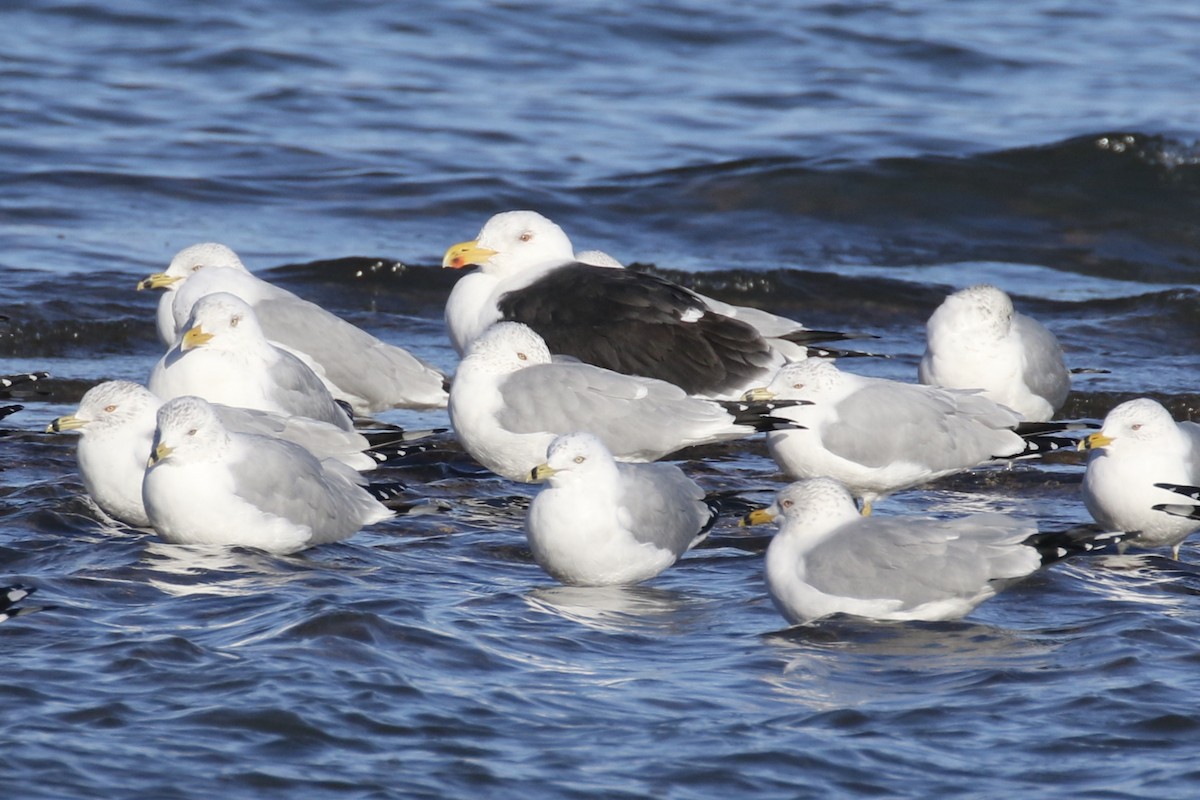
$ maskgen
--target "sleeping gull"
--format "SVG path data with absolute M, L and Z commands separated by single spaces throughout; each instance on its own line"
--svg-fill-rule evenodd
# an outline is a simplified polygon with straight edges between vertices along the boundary
M 141 487 L 156 425 L 156 413 L 164 402 L 142 385 L 128 381 L 108 381 L 94 386 L 84 394 L 75 413 L 57 418 L 48 425 L 47 432 L 80 431 L 77 459 L 85 490 L 101 510 L 114 519 L 136 527 L 146 527 L 150 524 L 142 500 Z M 213 404 L 213 408 L 224 426 L 231 431 L 273 436 L 299 444 L 320 459 L 334 458 L 359 471 L 371 470 L 381 461 L 365 435 L 313 419 Z
M 588 433 L 570 433 L 554 438 L 546 453 L 546 461 L 532 470 L 532 478 L 549 484 L 531 500 L 525 524 L 527 539 L 537 563 L 554 578 L 568 585 L 595 586 L 638 583 L 660 574 L 705 536 L 717 517 L 716 507 L 706 503 L 704 490 L 672 464 L 618 464 L 601 441 Z
M 943 620 L 963 617 L 984 601 L 1043 566 L 1073 554 L 1090 551 L 1120 539 L 1121 533 L 1099 533 L 1087 526 L 1062 532 L 1038 533 L 1036 525 L 995 512 L 950 519 L 915 517 L 860 516 L 850 492 L 835 479 L 818 478 L 796 482 L 783 489 L 772 506 L 746 516 L 748 525 L 782 518 L 779 530 L 768 548 L 765 567 L 767 586 L 775 606 L 790 623 L 801 624 L 839 613 L 879 620 Z
M 392 516 L 391 512 L 356 483 L 359 474 L 336 460 L 320 461 L 301 446 L 271 437 L 231 432 L 224 427 L 210 404 L 197 397 L 178 397 L 159 408 L 153 444 L 143 484 L 143 501 L 151 524 L 166 541 L 177 544 L 243 545 L 283 554 L 347 538 L 361 528 Z
M 1200 483 L 1200 425 L 1190 422 L 1176 422 L 1161 404 L 1149 398 L 1139 398 L 1116 405 L 1104 419 L 1101 429 L 1082 440 L 1079 447 L 1090 451 L 1082 487 L 1084 503 L 1095 520 L 1101 525 L 1114 530 L 1137 532 L 1127 543 L 1145 547 L 1171 546 L 1173 557 L 1178 560 L 1181 542 L 1200 527 L 1200 522 L 1157 507 L 1178 505 L 1180 496 L 1155 484 L 1192 485 Z
M 530 327 L 514 322 L 498 322 L 473 342 L 468 355 L 460 364 L 451 388 L 449 415 L 456 435 L 468 453 L 489 470 L 513 480 L 529 481 L 531 468 L 544 459 L 547 448 L 556 435 L 583 430 L 598 436 L 617 458 L 624 461 L 653 461 L 688 446 L 741 438 L 788 423 L 772 416 L 781 404 L 706 400 L 690 396 L 677 386 L 654 379 L 627 375 L 584 363 L 553 361 L 544 341 Z
M 271 344 L 265 337 L 252 308 L 237 297 L 224 292 L 202 297 L 195 305 L 185 333 L 180 340 L 155 366 L 149 381 L 149 390 L 164 400 L 186 395 L 195 395 L 215 403 L 313 418 L 350 430 L 354 425 L 345 410 L 337 404 L 318 376 L 295 356 Z
M 1022 422 L 1018 414 L 972 391 L 953 390 L 855 375 L 841 371 L 830 361 L 810 360 L 786 364 L 767 387 L 748 392 L 746 397 L 761 400 L 804 399 L 811 404 L 776 410 L 775 415 L 801 423 L 803 428 L 775 430 L 766 435 L 771 455 L 790 478 L 834 477 L 848 486 L 853 494 L 863 500 L 863 514 L 869 514 L 874 501 L 895 492 L 999 459 L 1029 456 L 1068 442 L 1039 435 L 1055 428 L 1040 424 L 1038 435 L 1023 436 L 1014 429 Z
M 927 348 L 919 365 L 918 376 L 921 383 L 959 389 L 976 389 L 989 398 L 1018 412 L 1026 421 L 1047 421 L 1063 406 L 1070 391 L 1070 377 L 1057 338 L 1039 322 L 1015 311 L 1009 294 L 992 285 L 977 285 L 960 290 L 948 296 L 927 321 Z
M 492 323 L 503 319 L 526 323 L 539 332 L 553 352 L 620 372 L 664 379 L 696 395 L 734 400 L 748 387 L 762 384 L 785 359 L 748 323 L 714 312 L 700 296 L 682 286 L 646 273 L 578 262 L 569 239 L 557 225 L 533 211 L 513 211 L 492 216 L 474 240 L 454 245 L 445 254 L 442 266 L 456 269 L 476 264 L 480 269 L 459 279 L 447 302 L 445 316 L 452 343 L 460 353 Z M 846 337 L 837 333 L 808 331 L 815 341 Z
M 312 360 L 326 379 L 339 390 L 339 399 L 345 399 L 362 415 L 392 408 L 440 408 L 446 405 L 445 375 L 400 347 L 388 344 L 324 309 L 251 274 L 232 250 L 221 244 L 207 243 L 187 247 L 176 255 L 165 272 L 152 275 L 140 282 L 138 288 L 165 288 L 156 313 L 160 336 L 170 346 L 176 343 L 181 324 L 190 316 L 191 308 L 201 296 L 224 291 L 240 297 L 254 308 L 267 339 Z

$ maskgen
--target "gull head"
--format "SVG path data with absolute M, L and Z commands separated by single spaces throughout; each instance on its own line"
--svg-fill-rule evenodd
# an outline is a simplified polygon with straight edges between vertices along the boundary
M 85 435 L 90 431 L 94 432 L 118 428 L 144 418 L 152 419 L 161 402 L 154 394 L 139 384 L 128 381 L 119 380 L 104 382 L 93 387 L 85 393 L 75 414 L 57 418 L 47 428 L 47 432 L 59 432 L 76 429 L 82 429 Z
M 612 454 L 600 439 L 591 433 L 577 432 L 557 436 L 547 448 L 547 461 L 531 470 L 531 479 L 535 481 L 547 481 L 556 486 L 576 481 L 594 480 L 597 476 L 616 473 L 617 469 Z
M 168 401 L 157 412 L 157 423 L 150 456 L 147 467 L 151 468 L 168 461 L 179 464 L 219 460 L 229 443 L 229 436 L 211 404 L 200 398 L 192 396 L 183 396 Z
M 139 282 L 136 289 L 166 289 L 172 291 L 177 290 L 182 282 L 192 275 L 207 267 L 226 267 L 249 272 L 233 250 L 226 246 L 218 243 L 201 243 L 184 248 L 173 257 L 168 267 L 164 272 L 151 275 Z
M 801 361 L 789 362 L 782 366 L 765 389 L 753 390 L 747 393 L 747 399 L 760 400 L 774 399 L 809 400 L 819 397 L 827 397 L 844 384 L 844 375 L 832 362 L 822 359 L 808 359 Z
M 834 525 L 860 518 L 859 511 L 849 490 L 837 480 L 821 477 L 794 482 L 780 491 L 774 503 L 769 507 L 750 512 L 742 521 L 742 525 L 754 525 L 778 520 L 781 530 L 790 528 L 803 529 L 819 526 L 822 530 Z
M 489 219 L 475 239 L 453 245 L 446 252 L 443 259 L 443 267 L 456 269 L 476 265 L 486 272 L 501 277 L 507 277 L 534 268 L 570 263 L 576 259 L 569 239 L 559 226 L 534 211 L 511 211 L 498 214 Z
M 1139 398 L 1116 405 L 1106 416 L 1100 430 L 1084 438 L 1079 445 L 1079 450 L 1097 450 L 1116 446 L 1120 448 L 1139 447 L 1165 448 L 1178 437 L 1179 428 L 1167 409 L 1155 400 L 1148 398 Z
M 493 374 L 508 374 L 530 366 L 550 363 L 551 356 L 543 338 L 525 324 L 513 322 L 500 322 L 492 325 L 470 345 L 467 356 L 473 364 L 485 364 Z
M 219 292 L 202 297 L 193 307 L 180 342 L 180 349 L 184 352 L 198 347 L 207 346 L 223 349 L 237 349 L 247 342 L 255 340 L 266 340 L 251 305 L 229 293 Z

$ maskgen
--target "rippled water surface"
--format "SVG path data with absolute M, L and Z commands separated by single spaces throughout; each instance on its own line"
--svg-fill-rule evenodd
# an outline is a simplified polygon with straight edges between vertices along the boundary
M 450 511 L 387 521 L 338 544 L 287 557 L 172 547 L 141 531 L 106 527 L 84 498 L 71 438 L 41 432 L 102 378 L 145 379 L 157 355 L 152 297 L 132 287 L 188 243 L 217 239 L 235 248 L 254 271 L 453 371 L 440 313 L 455 276 L 435 269 L 446 246 L 472 236 L 493 212 L 534 207 L 563 225 L 579 249 L 598 248 L 731 301 L 762 306 L 818 327 L 873 331 L 889 360 L 857 360 L 847 369 L 912 380 L 928 315 L 950 289 L 991 280 L 1059 335 L 1078 375 L 1065 414 L 1098 420 L 1118 401 L 1149 393 L 1183 419 L 1200 403 L 1200 166 L 1195 98 L 1200 13 L 1184 3 L 712 3 L 395 3 L 256 0 L 233 9 L 161 3 L 15 0 L 0 10 L 0 373 L 47 369 L 54 377 L 1 402 L 25 408 L 0 422 L 0 582 L 37 586 L 29 604 L 55 607 L 3 623 L 0 784 L 14 797 L 614 797 L 994 796 L 1186 797 L 1197 780 L 1200 554 L 1190 543 L 1177 563 L 1155 552 L 1077 560 L 1042 573 L 955 623 L 882 625 L 843 620 L 788 631 L 764 594 L 761 559 L 730 519 L 718 524 L 713 543 L 642 587 L 600 590 L 559 587 L 532 562 L 520 530 L 530 488 L 489 476 L 442 435 L 438 451 L 381 471 Z M 1078 458 L 1068 453 L 1045 463 L 968 474 L 890 498 L 878 513 L 1012 512 L 1052 529 L 1085 521 Z M 759 440 L 686 453 L 681 465 L 706 486 L 766 501 L 782 483 Z M 446 426 L 445 413 L 393 412 L 381 418 L 404 425 Z

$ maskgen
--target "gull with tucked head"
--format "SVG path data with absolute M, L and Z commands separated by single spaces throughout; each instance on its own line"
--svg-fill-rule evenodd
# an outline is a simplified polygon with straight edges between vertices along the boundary
M 573 585 L 594 586 L 638 583 L 660 574 L 705 536 L 716 518 L 716 508 L 706 502 L 704 491 L 673 464 L 618 464 L 597 437 L 586 433 L 573 433 L 555 437 L 546 453 L 546 461 L 532 470 L 532 478 L 549 483 L 531 502 L 525 525 L 528 542 L 538 564 L 560 582 Z
M 391 512 L 358 484 L 358 473 L 334 459 L 320 461 L 299 445 L 271 437 L 231 432 L 223 425 L 210 403 L 196 397 L 179 397 L 164 404 L 158 411 L 156 428 L 143 485 L 143 502 L 151 525 L 166 541 L 178 544 L 234 545 L 250 546 L 276 553 L 291 553 L 311 546 L 343 540 L 363 527 L 393 516 Z
M 1016 311 L 1008 294 L 992 285 L 978 285 L 963 289 L 948 296 L 927 322 L 927 348 L 919 366 L 918 374 L 920 383 L 959 389 L 977 389 L 988 398 L 1017 412 L 1027 421 L 1047 421 L 1062 407 L 1070 391 L 1070 378 L 1059 343 L 1053 334 L 1037 321 Z

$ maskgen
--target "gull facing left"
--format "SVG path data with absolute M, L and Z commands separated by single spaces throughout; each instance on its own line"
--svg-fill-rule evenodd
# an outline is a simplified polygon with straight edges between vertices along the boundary
M 210 404 L 197 397 L 180 397 L 166 403 L 159 409 L 151 454 L 143 483 L 143 501 L 151 524 L 166 541 L 178 544 L 243 545 L 283 554 L 347 538 L 365 526 L 389 518 L 394 514 L 357 483 L 358 473 L 334 459 L 319 461 L 301 446 L 272 437 L 235 433 L 225 428 Z
M 1122 535 L 1082 528 L 1061 532 L 1039 533 L 1035 524 L 997 513 L 981 513 L 953 519 L 914 517 L 861 516 L 849 491 L 834 479 L 818 478 L 796 482 L 783 489 L 772 506 L 752 513 L 745 518 L 749 525 L 781 519 L 780 528 L 768 548 L 765 567 L 768 590 L 776 607 L 791 624 L 802 624 L 840 613 L 878 620 L 943 620 L 963 617 L 987 599 L 1047 564 L 1121 540 Z
M 705 491 L 672 464 L 618 464 L 597 437 L 586 433 L 572 433 L 556 437 L 547 450 L 545 462 L 532 469 L 532 478 L 549 484 L 532 500 L 526 519 L 526 536 L 537 563 L 549 574 L 564 584 L 590 586 L 638 583 L 660 574 L 705 536 L 717 517 L 716 507 L 705 502 Z

